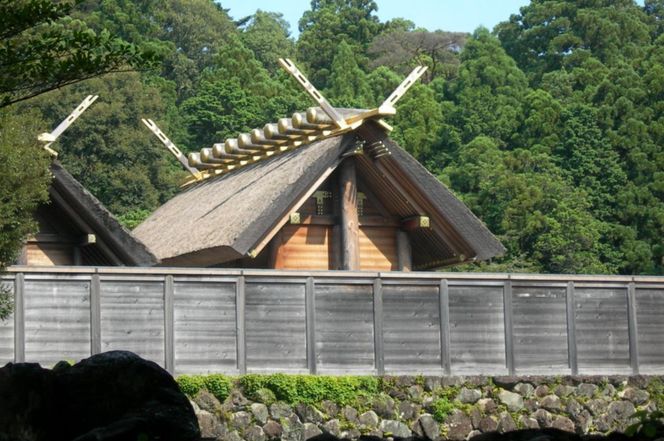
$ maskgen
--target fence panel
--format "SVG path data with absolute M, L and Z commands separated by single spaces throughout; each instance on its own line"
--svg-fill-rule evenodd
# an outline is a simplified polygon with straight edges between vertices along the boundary
M 176 281 L 174 285 L 174 344 L 176 373 L 209 373 L 216 372 L 235 373 L 237 365 L 235 284 L 227 282 L 203 281 Z
M 568 354 L 566 306 L 566 287 L 520 286 L 513 286 L 512 304 L 513 308 L 513 333 L 515 366 L 516 370 L 531 373 L 540 372 L 544 373 L 549 372 L 553 369 L 560 373 L 569 368 Z
M 0 321 L 0 366 L 4 366 L 6 363 L 14 361 L 14 315 L 12 314 L 3 321 Z M 9 280 L 3 280 L 0 284 L 0 289 L 4 292 L 9 293 L 13 295 L 13 281 Z
M 315 293 L 316 353 L 318 371 L 354 372 L 373 373 L 375 368 L 374 352 L 373 313 L 373 297 L 371 285 L 355 285 L 315 284 Z
M 627 288 L 575 287 L 575 314 L 578 364 L 580 373 L 593 373 L 598 371 L 610 373 L 630 373 L 630 365 L 628 318 Z
M 646 289 L 639 289 L 637 284 L 636 295 L 636 313 L 638 326 L 639 358 L 642 373 L 664 373 L 664 288 L 660 289 L 644 288 Z
M 143 357 L 154 361 L 163 367 L 165 358 L 164 299 L 164 279 L 145 279 L 141 278 L 107 279 L 101 278 L 101 339 L 102 351 L 117 350 L 129 350 Z
M 85 280 L 47 279 L 35 280 L 26 276 L 24 287 L 25 327 L 25 360 L 37 362 L 46 367 L 51 367 L 60 360 L 78 361 L 91 355 L 90 328 L 90 282 Z
M 307 371 L 305 299 L 305 283 L 253 282 L 247 278 L 245 297 L 246 323 L 246 339 L 247 371 L 269 370 L 274 371 Z
M 452 373 L 465 373 L 469 372 L 478 373 L 507 374 L 505 351 L 503 286 L 449 286 L 450 335 L 451 347 L 450 349 Z
M 384 360 L 386 372 L 391 372 L 434 371 L 440 372 L 441 367 L 439 298 L 439 286 L 385 285 L 383 289 L 383 302 Z

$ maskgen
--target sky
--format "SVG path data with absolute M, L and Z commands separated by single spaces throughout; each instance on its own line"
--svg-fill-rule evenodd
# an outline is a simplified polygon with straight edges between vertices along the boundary
M 481 25 L 491 29 L 498 23 L 508 19 L 511 14 L 518 13 L 520 7 L 528 4 L 530 0 L 412 0 L 408 1 L 398 0 L 376 0 L 378 7 L 377 15 L 383 22 L 396 17 L 408 18 L 418 26 L 431 30 L 440 30 L 460 32 L 471 32 Z M 222 7 L 230 10 L 229 14 L 234 20 L 253 14 L 258 9 L 273 12 L 281 12 L 286 20 L 291 24 L 291 36 L 298 37 L 297 24 L 304 11 L 310 8 L 310 0 L 218 0 Z

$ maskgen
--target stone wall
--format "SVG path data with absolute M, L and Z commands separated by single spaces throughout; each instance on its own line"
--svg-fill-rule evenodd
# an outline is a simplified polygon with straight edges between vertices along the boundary
M 325 431 L 342 438 L 356 439 L 364 434 L 387 438 L 417 435 L 436 440 L 464 440 L 481 433 L 498 431 L 505 432 L 528 428 L 555 428 L 580 434 L 622 432 L 637 420 L 631 417 L 637 410 L 654 411 L 664 406 L 664 382 L 662 377 L 629 376 L 575 377 L 404 377 L 384 377 L 382 392 L 358 400 L 353 406 L 338 406 L 332 397 L 314 405 L 279 402 L 268 396 L 253 401 L 246 398 L 238 386 L 233 389 L 227 399 L 221 402 L 205 390 L 200 391 L 192 400 L 204 438 L 234 441 L 267 441 L 273 439 L 288 441 L 303 441 Z

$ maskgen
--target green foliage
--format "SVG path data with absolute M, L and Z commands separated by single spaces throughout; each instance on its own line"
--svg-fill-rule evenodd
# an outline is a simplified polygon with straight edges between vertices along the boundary
M 277 399 L 292 404 L 301 403 L 316 404 L 323 400 L 333 397 L 335 402 L 341 405 L 351 404 L 360 396 L 378 393 L 380 379 L 373 377 L 364 377 L 346 376 L 342 377 L 324 376 L 292 375 L 281 374 L 265 375 L 250 374 L 241 377 L 239 381 L 246 395 L 251 398 L 256 397 L 260 390 L 265 389 L 272 391 Z
M 13 310 L 14 302 L 13 295 L 11 291 L 5 287 L 0 287 L 0 321 L 4 321 L 12 314 Z
M 203 376 L 199 375 L 181 375 L 176 378 L 176 381 L 181 391 L 188 396 L 191 397 L 195 396 L 199 391 L 205 388 L 205 380 Z
M 455 404 L 445 397 L 441 397 L 433 401 L 432 406 L 433 412 L 433 416 L 437 421 L 442 423 L 449 414 L 456 408 Z
M 0 49 L 0 107 L 24 100 L 57 88 L 106 73 L 123 69 L 144 67 L 155 60 L 153 55 L 111 34 L 108 30 L 94 31 L 84 22 L 68 16 L 77 2 L 73 1 L 53 2 L 49 0 L 23 0 L 14 2 L 0 1 L 1 32 Z
M 194 397 L 200 390 L 206 390 L 212 394 L 221 402 L 225 400 L 231 392 L 233 384 L 232 380 L 230 377 L 220 374 L 211 374 L 209 375 L 181 375 L 176 378 L 176 381 L 181 391 L 189 397 Z
M 653 439 L 658 435 L 658 431 L 664 427 L 662 420 L 664 417 L 664 411 L 655 411 L 649 412 L 645 410 L 640 410 L 631 415 L 630 419 L 637 419 L 638 421 L 625 429 L 625 434 L 629 437 L 635 437 L 638 439 Z
M 150 211 L 143 209 L 138 209 L 136 210 L 130 211 L 122 215 L 118 216 L 118 219 L 121 224 L 130 230 L 134 229 L 137 226 L 142 222 L 150 215 Z

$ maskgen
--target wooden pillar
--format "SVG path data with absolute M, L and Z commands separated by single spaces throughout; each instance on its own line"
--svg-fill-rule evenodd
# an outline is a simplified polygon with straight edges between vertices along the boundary
M 356 167 L 353 158 L 348 158 L 341 163 L 339 179 L 340 187 L 340 212 L 341 266 L 341 270 L 359 270 L 359 222 L 357 208 L 357 190 Z
M 405 231 L 397 230 L 396 235 L 397 244 L 398 264 L 398 270 L 403 271 L 412 271 L 412 254 L 410 242 L 408 235 Z

